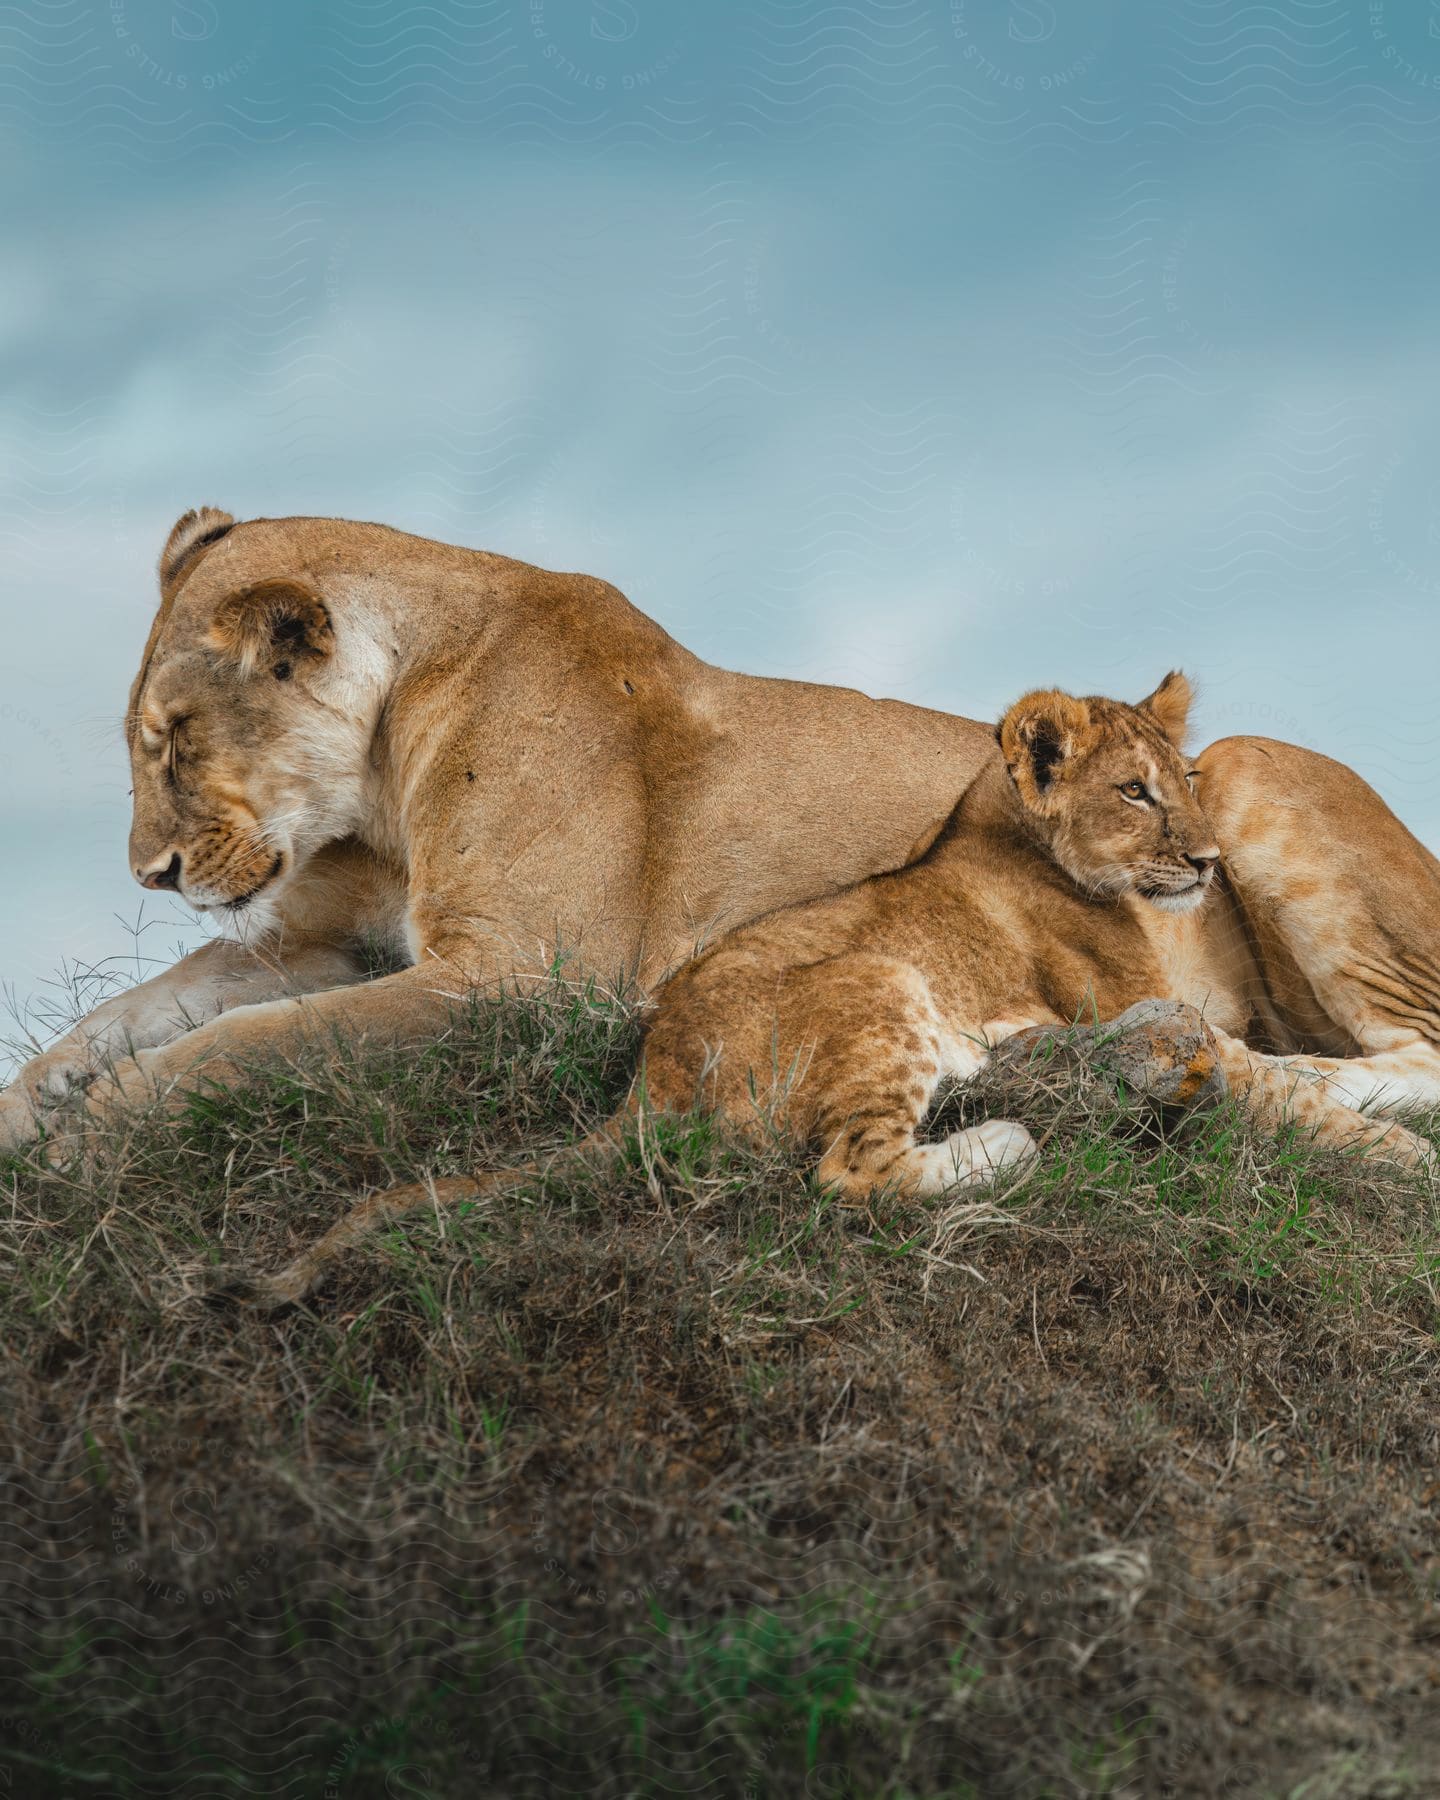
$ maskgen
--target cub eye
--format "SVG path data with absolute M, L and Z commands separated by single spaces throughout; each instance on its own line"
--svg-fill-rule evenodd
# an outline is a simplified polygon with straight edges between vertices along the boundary
M 1148 799 L 1148 794 L 1144 785 L 1141 781 L 1133 779 L 1121 785 L 1119 790 L 1124 797 L 1130 800 L 1137 801 Z

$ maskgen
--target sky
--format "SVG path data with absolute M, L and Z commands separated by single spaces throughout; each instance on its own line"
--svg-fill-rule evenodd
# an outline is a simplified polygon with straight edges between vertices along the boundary
M 1427 0 L 1084 0 L 763 0 L 451 0 L 217 4 L 212 0 L 23 0 L 0 15 L 0 169 L 6 224 L 1 306 L 0 975 L 16 1008 L 42 1022 L 67 967 L 142 973 L 199 936 L 179 903 L 141 894 L 126 871 L 127 774 L 119 721 L 155 601 L 154 560 L 175 516 L 203 502 L 246 516 L 334 512 L 608 578 L 696 652 L 731 668 L 825 680 L 987 718 L 1040 682 L 1137 699 L 1176 664 L 1197 679 L 1196 742 L 1247 731 L 1304 743 L 1355 765 L 1426 842 L 1439 847 L 1440 455 L 1434 173 L 1440 153 L 1440 5 Z

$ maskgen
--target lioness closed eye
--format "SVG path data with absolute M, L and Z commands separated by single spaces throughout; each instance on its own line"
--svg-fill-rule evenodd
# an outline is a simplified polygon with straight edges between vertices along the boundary
M 1272 1123 L 1294 1115 L 1331 1143 L 1360 1141 L 1409 1166 L 1425 1161 L 1429 1146 L 1398 1125 L 1367 1119 L 1326 1092 L 1324 1075 L 1344 1063 L 1254 1055 L 1238 1038 L 1251 1004 L 1201 924 L 1218 881 L 1219 850 L 1180 749 L 1191 693 L 1186 677 L 1174 672 L 1139 705 L 1039 690 L 1011 706 L 997 730 L 999 748 L 925 853 L 900 871 L 864 880 L 833 896 L 786 907 L 730 933 L 663 985 L 645 1036 L 642 1073 L 628 1105 L 596 1137 L 618 1136 L 642 1093 L 655 1111 L 701 1106 L 721 1110 L 742 1129 L 769 1130 L 769 1119 L 816 1151 L 820 1179 L 853 1197 L 887 1186 L 923 1197 L 992 1177 L 1035 1156 L 1024 1126 L 992 1120 L 927 1145 L 916 1137 L 941 1078 L 970 1078 L 996 1043 L 1028 1025 L 1114 1018 L 1145 997 L 1180 999 L 1201 1009 L 1215 1033 L 1231 1090 Z M 300 1296 L 337 1251 L 373 1225 L 412 1205 L 472 1195 L 509 1176 L 398 1190 L 363 1204 L 268 1289 L 272 1303 Z

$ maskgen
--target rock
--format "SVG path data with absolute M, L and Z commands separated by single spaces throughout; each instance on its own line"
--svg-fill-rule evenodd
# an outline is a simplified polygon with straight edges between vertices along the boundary
M 991 1064 L 997 1072 L 1046 1069 L 1090 1070 L 1115 1093 L 1159 1107 L 1207 1108 L 1217 1104 L 1226 1096 L 1227 1084 L 1213 1034 L 1198 1011 L 1185 1003 L 1145 999 L 1113 1020 L 1096 1026 L 1034 1026 L 1016 1034 L 998 1047 Z
M 1116 1085 L 1144 1096 L 1159 1105 L 1212 1106 L 1225 1099 L 1228 1087 L 1214 1035 L 1196 1008 L 1174 1001 L 1149 1000 L 1136 1003 L 1108 1026 L 1098 1028 L 1095 1055 L 1096 1067 Z

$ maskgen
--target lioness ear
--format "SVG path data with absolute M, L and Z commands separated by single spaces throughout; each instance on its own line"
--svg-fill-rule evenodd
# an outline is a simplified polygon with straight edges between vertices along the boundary
M 237 662 L 248 676 L 267 658 L 277 679 L 287 679 L 298 665 L 318 662 L 332 653 L 335 639 L 330 616 L 319 596 L 299 581 L 281 577 L 264 580 L 225 598 L 216 609 L 205 640 L 211 649 Z
M 191 561 L 210 545 L 225 535 L 235 524 L 234 516 L 217 508 L 206 506 L 188 511 L 179 518 L 169 534 L 159 560 L 159 575 L 163 594 L 168 594 Z
M 1065 762 L 1083 747 L 1092 720 L 1086 701 L 1053 689 L 1028 694 L 1012 706 L 1001 721 L 998 733 L 1002 754 L 1024 804 L 1042 816 L 1052 809 L 1056 778 Z
M 1180 746 L 1185 735 L 1189 711 L 1193 698 L 1193 690 L 1189 679 L 1179 670 L 1169 672 L 1153 693 L 1139 703 L 1138 710 L 1148 711 L 1158 721 L 1166 735 L 1176 747 Z

